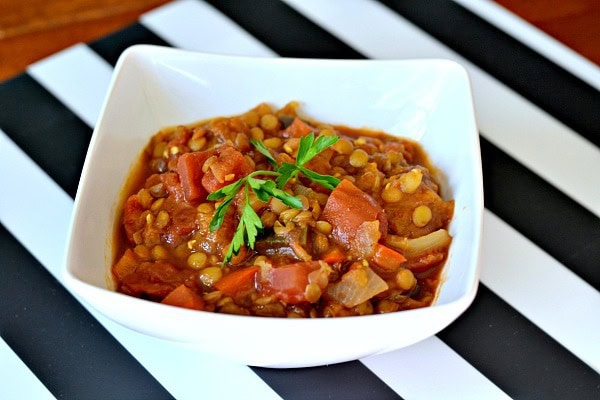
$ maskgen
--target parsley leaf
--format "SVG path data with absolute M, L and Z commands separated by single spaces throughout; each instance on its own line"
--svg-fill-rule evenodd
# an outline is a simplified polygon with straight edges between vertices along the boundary
M 308 178 L 321 185 L 331 190 L 337 186 L 339 179 L 332 177 L 325 178 L 326 176 L 304 168 L 303 165 L 307 163 L 324 150 L 338 141 L 339 136 L 320 136 L 315 140 L 314 132 L 311 133 L 301 138 L 295 164 L 288 163 L 284 163 L 279 167 L 278 171 L 281 175 L 276 178 L 278 188 L 283 188 L 287 182 L 301 172 Z M 305 173 L 306 170 L 310 172 Z
M 311 133 L 300 139 L 300 143 L 296 160 L 296 165 L 302 166 L 324 150 L 338 141 L 339 137 L 337 136 L 319 136 L 315 141 L 314 132 Z
M 244 182 L 246 178 L 243 178 L 216 191 L 207 196 L 207 199 L 212 201 L 221 199 L 225 198 L 219 205 L 216 209 L 215 213 L 209 225 L 210 231 L 214 231 L 219 228 L 222 224 L 229 207 L 235 196 Z
M 301 173 L 307 178 L 328 189 L 332 190 L 339 184 L 340 180 L 332 176 L 322 175 L 302 166 L 338 140 L 338 136 L 320 136 L 315 140 L 314 131 L 310 134 L 300 139 L 298 152 L 295 164 L 284 162 L 279 166 L 273 156 L 263 143 L 255 140 L 251 140 L 252 145 L 256 148 L 258 152 L 264 155 L 275 171 L 255 171 L 244 177 L 210 194 L 206 199 L 212 201 L 223 200 L 217 207 L 209 225 L 210 231 L 215 231 L 222 225 L 227 212 L 238 192 L 243 188 L 245 192 L 244 204 L 238 225 L 223 261 L 223 266 L 231 260 L 233 256 L 239 254 L 240 249 L 246 244 L 253 250 L 258 235 L 264 228 L 260 217 L 251 206 L 249 198 L 251 189 L 262 202 L 267 202 L 272 198 L 277 198 L 289 207 L 299 209 L 303 207 L 301 199 L 286 192 L 282 189 L 289 180 Z M 257 176 L 275 176 L 276 180 L 254 178 Z
M 251 138 L 250 142 L 257 150 L 260 153 L 266 157 L 268 162 L 272 165 L 275 170 L 277 170 L 278 166 L 277 162 L 273 157 L 270 152 L 266 147 L 263 142 L 252 139 Z
M 276 178 L 277 187 L 281 189 L 285 186 L 286 183 L 298 173 L 297 166 L 290 163 L 284 162 L 281 166 L 278 171 L 281 174 Z
M 297 167 L 300 172 L 301 172 L 308 178 L 314 182 L 330 190 L 336 189 L 335 188 L 340 183 L 340 179 L 333 176 L 325 175 L 320 174 L 306 168 L 302 167 Z
M 249 203 L 248 187 L 246 185 L 246 196 L 244 208 L 237 228 L 222 264 L 224 265 L 231 260 L 233 256 L 238 254 L 242 246 L 247 243 L 250 248 L 254 250 L 255 240 L 259 233 L 264 227 L 260 218 Z
M 280 200 L 286 205 L 290 207 L 298 209 L 302 208 L 302 203 L 301 199 L 286 192 L 276 187 L 275 181 L 267 180 L 262 187 L 262 191 L 263 190 L 271 196 Z

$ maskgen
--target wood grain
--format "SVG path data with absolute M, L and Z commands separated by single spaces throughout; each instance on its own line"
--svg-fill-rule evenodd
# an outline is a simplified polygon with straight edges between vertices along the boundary
M 28 65 L 49 55 L 79 42 L 87 42 L 97 39 L 136 21 L 142 13 L 168 2 L 167 0 L 18 0 L 0 0 L 0 81 L 22 72 Z
M 600 0 L 494 0 L 499 4 L 532 24 L 578 52 L 600 66 Z
M 24 71 L 29 64 L 79 42 L 89 42 L 135 22 L 142 13 L 168 2 L 167 0 L 0 0 L 0 82 Z M 497 3 L 510 10 L 574 49 L 600 66 L 600 0 L 496 0 Z

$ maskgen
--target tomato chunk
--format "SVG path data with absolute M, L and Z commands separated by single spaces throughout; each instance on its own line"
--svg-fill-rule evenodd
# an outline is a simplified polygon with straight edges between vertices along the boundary
M 252 166 L 240 152 L 231 146 L 224 146 L 218 149 L 218 158 L 210 166 L 202 178 L 202 186 L 210 193 L 211 193 L 249 174 L 254 170 Z
M 175 199 L 178 200 L 183 197 L 183 191 L 179 177 L 178 173 L 172 172 L 168 172 L 160 175 L 160 179 L 166 188 L 168 193 Z
M 310 133 L 315 131 L 315 128 L 311 126 L 296 116 L 293 121 L 281 134 L 285 137 L 293 137 L 298 138 L 306 136 Z
M 216 153 L 216 151 L 206 151 L 185 153 L 179 157 L 177 167 L 184 195 L 186 201 L 204 200 L 208 194 L 206 190 L 202 185 L 202 179 L 204 175 L 202 169 L 205 162 L 208 158 Z
M 347 249 L 356 251 L 360 253 L 366 253 L 363 249 L 365 245 L 369 245 L 369 252 L 375 251 L 372 247 L 379 239 L 384 237 L 387 233 L 388 221 L 383 209 L 372 197 L 361 190 L 348 180 L 342 180 L 338 186 L 333 190 L 326 204 L 321 217 L 332 225 L 332 235 L 337 242 Z M 366 256 L 372 254 L 360 254 Z
M 309 283 L 308 275 L 313 271 L 320 267 L 319 262 L 303 262 L 272 268 L 269 272 L 265 286 L 266 290 L 276 297 L 290 304 L 297 304 L 306 301 L 305 295 L 306 287 Z
M 182 284 L 169 293 L 162 301 L 161 303 L 169 305 L 191 309 L 200 310 L 205 310 L 205 304 L 203 298 L 193 290 Z
M 164 239 L 169 243 L 176 246 L 197 227 L 196 219 L 197 211 L 196 207 L 193 206 L 186 202 L 178 201 L 173 195 L 169 195 L 166 199 L 164 204 L 164 208 L 168 213 L 170 217 L 170 222 L 163 228 L 163 232 L 165 235 Z
M 134 244 L 133 234 L 141 228 L 140 216 L 144 210 L 143 206 L 140 204 L 138 195 L 131 195 L 125 203 L 123 210 L 123 223 L 125 230 L 127 238 L 130 243 Z
M 142 262 L 135 270 L 135 271 L 124 277 L 121 283 L 121 289 L 124 293 L 138 297 L 142 297 L 160 301 L 166 296 L 174 289 L 185 281 L 194 272 L 190 270 L 183 270 L 176 267 L 169 262 Z

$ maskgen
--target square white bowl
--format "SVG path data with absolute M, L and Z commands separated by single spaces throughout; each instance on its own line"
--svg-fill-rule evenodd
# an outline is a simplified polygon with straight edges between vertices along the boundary
M 327 60 L 237 57 L 205 54 L 143 45 L 127 49 L 118 61 L 104 107 L 90 144 L 75 202 L 64 273 L 66 284 L 89 304 L 114 321 L 140 332 L 189 345 L 196 349 L 221 355 L 249 365 L 275 367 L 305 367 L 346 361 L 407 346 L 434 335 L 458 317 L 471 303 L 477 290 L 483 205 L 480 151 L 469 81 L 466 71 L 459 64 L 444 60 Z M 284 319 L 228 315 L 182 309 L 127 296 L 113 291 L 107 282 L 112 260 L 115 217 L 125 180 L 150 137 L 162 127 L 194 122 L 212 117 L 239 114 L 265 101 L 278 108 L 292 100 L 300 101 L 303 115 L 323 122 L 376 129 L 420 141 L 434 165 L 443 172 L 443 197 L 455 199 L 455 213 L 449 229 L 453 239 L 437 301 L 431 307 L 387 314 L 329 319 Z

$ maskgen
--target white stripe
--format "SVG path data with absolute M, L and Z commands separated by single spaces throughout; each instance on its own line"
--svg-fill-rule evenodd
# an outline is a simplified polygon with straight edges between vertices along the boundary
M 5 399 L 56 399 L 12 350 L 5 341 L 0 338 L 0 375 L 2 378 L 0 386 L 0 398 Z
M 432 399 L 460 400 L 495 399 L 510 399 L 507 395 L 457 354 L 437 337 L 432 337 L 414 345 L 388 353 L 369 357 L 360 360 L 364 364 L 389 386 L 404 398 L 409 399 L 421 398 Z
M 63 259 L 63 251 L 72 211 L 73 201 L 55 182 L 48 178 L 44 171 L 36 164 L 13 142 L 0 129 L 0 186 L 4 188 L 10 188 L 14 195 L 8 196 L 0 196 L 0 220 L 18 241 L 25 245 L 35 258 L 44 264 L 54 277 L 59 277 Z
M 600 164 L 600 149 L 480 69 L 379 3 L 368 0 L 354 0 L 345 3 L 344 7 L 339 7 L 337 2 L 312 0 L 283 0 L 367 56 L 373 58 L 449 58 L 462 64 L 468 69 L 472 82 L 478 123 L 483 135 L 497 146 L 600 217 L 600 197 L 597 189 L 600 185 L 600 174 L 593 174 Z
M 0 221 L 39 262 L 44 265 L 55 278 L 62 282 L 63 278 L 59 270 L 63 262 L 69 222 L 74 202 L 23 152 L 0 130 L 0 187 L 11 187 L 11 196 L 0 196 Z M 170 393 L 179 399 L 198 399 L 198 392 L 207 398 L 230 398 L 279 399 L 278 395 L 246 366 L 233 363 L 194 350 L 179 344 L 167 342 L 129 330 L 109 320 L 88 307 L 91 314 L 149 370 Z M 43 198 L 43 206 L 39 205 Z
M 486 209 L 484 216 L 484 224 L 482 246 L 482 264 L 481 281 L 531 321 L 594 369 L 600 373 L 600 293 L 568 269 L 540 249 L 492 213 Z M 590 260 L 590 262 L 600 268 L 600 260 Z
M 92 128 L 95 124 L 112 74 L 112 67 L 103 59 L 88 47 L 82 44 L 73 46 L 31 65 L 27 70 L 31 75 L 51 93 L 67 106 L 79 117 Z M 68 92 L 70 96 L 64 96 L 62 92 Z
M 486 211 L 484 223 L 489 232 L 484 229 L 487 246 L 484 246 L 482 270 L 483 282 L 542 329 L 595 369 L 599 367 L 598 350 L 600 323 L 598 311 L 598 292 L 515 231 L 508 228 L 491 213 Z M 330 2 L 284 0 L 369 56 L 374 58 L 445 56 L 466 62 L 377 3 L 359 0 L 351 2 L 354 7 L 334 8 Z M 562 127 L 480 70 L 469 64 L 476 92 L 487 92 L 487 96 L 480 96 L 477 104 L 480 125 L 491 121 L 490 129 L 483 128 L 485 135 L 494 132 L 493 141 L 499 140 L 525 163 L 524 156 L 535 158 L 537 152 L 547 153 L 539 163 L 540 169 L 551 170 L 556 163 L 564 166 L 564 160 L 557 160 L 556 149 L 560 149 L 560 155 L 579 148 L 574 141 L 578 136 Z M 596 213 L 600 215 L 599 176 L 591 177 L 591 173 L 585 174 L 577 167 L 569 166 L 571 172 L 599 182 L 580 184 L 567 192 L 575 196 L 583 191 L 593 201 Z M 585 149 L 595 151 L 588 161 L 588 171 L 597 170 L 600 165 L 600 152 L 592 145 L 586 144 Z M 535 123 L 548 127 L 548 132 L 540 132 L 546 139 L 534 144 Z M 402 46 L 380 39 L 390 37 L 402 38 Z M 517 123 L 529 126 L 532 132 L 523 132 Z M 511 129 L 518 130 L 523 137 L 516 138 Z M 568 180 L 568 175 L 562 174 L 561 182 Z M 494 109 L 498 116 L 488 115 L 485 111 L 492 113 Z M 550 304 L 563 312 L 557 314 Z M 575 163 L 578 153 L 569 161 Z M 535 288 L 535 297 L 530 289 Z M 493 130 L 495 125 L 501 128 Z M 497 251 L 498 247 L 506 251 Z
M 597 65 L 565 45 L 493 1 L 485 0 L 453 0 L 489 22 L 528 46 L 589 84 L 600 91 L 600 69 Z
M 228 18 L 206 3 L 193 0 L 179 0 L 147 13 L 141 17 L 141 23 L 171 44 L 184 49 L 212 53 L 259 56 L 274 56 L 275 53 L 259 41 L 235 24 Z

